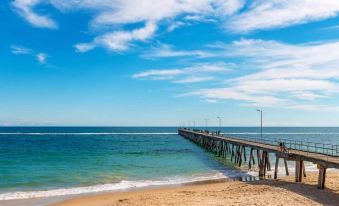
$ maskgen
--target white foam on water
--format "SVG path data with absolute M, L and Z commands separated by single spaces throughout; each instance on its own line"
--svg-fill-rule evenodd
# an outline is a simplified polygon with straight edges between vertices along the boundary
M 71 195 L 77 195 L 89 193 L 93 193 L 115 191 L 131 190 L 132 189 L 155 186 L 178 185 L 188 183 L 198 182 L 202 181 L 224 179 L 241 178 L 246 181 L 246 177 L 258 177 L 258 171 L 254 170 L 248 171 L 243 171 L 234 169 L 230 169 L 206 174 L 199 174 L 188 176 L 177 176 L 168 178 L 164 178 L 160 180 L 147 180 L 133 181 L 123 180 L 117 183 L 103 184 L 96 185 L 90 186 L 67 188 L 53 189 L 49 190 L 31 191 L 21 191 L 4 193 L 0 193 L 0 201 L 17 200 L 21 200 L 38 198 L 57 197 Z M 316 166 L 317 165 L 309 162 L 305 162 L 305 167 L 307 172 L 314 172 L 318 171 Z M 280 176 L 285 176 L 285 169 L 282 160 L 279 165 L 278 174 Z M 288 163 L 290 175 L 294 175 L 295 169 L 295 165 L 291 162 Z M 274 168 L 272 168 L 272 171 L 267 171 L 267 174 L 273 176 L 274 172 Z
M 52 197 L 70 195 L 77 195 L 87 193 L 92 193 L 110 191 L 116 191 L 127 190 L 135 188 L 140 188 L 152 186 L 175 185 L 194 182 L 227 178 L 234 175 L 231 171 L 229 177 L 226 173 L 218 172 L 213 174 L 203 175 L 181 176 L 159 180 L 150 180 L 130 181 L 124 180 L 118 183 L 104 184 L 89 186 L 82 187 L 64 188 L 48 190 L 34 191 L 21 191 L 4 193 L 0 193 L 0 201 L 11 200 L 17 200 L 37 198 Z

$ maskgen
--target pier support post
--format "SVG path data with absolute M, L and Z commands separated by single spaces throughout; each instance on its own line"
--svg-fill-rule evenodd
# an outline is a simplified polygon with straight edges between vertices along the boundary
M 239 146 L 239 157 L 238 164 L 239 162 L 238 166 L 241 167 L 242 160 L 243 154 L 244 149 L 243 151 L 244 146 Z
M 222 156 L 223 148 L 223 143 L 222 145 L 223 142 L 222 141 L 218 141 L 218 156 L 221 157 Z
M 253 164 L 255 164 L 254 160 L 253 151 L 255 149 L 251 148 L 250 151 L 250 155 L 248 164 L 248 168 L 251 169 L 252 165 L 252 158 L 253 160 Z
M 238 163 L 239 151 L 239 145 L 236 145 L 235 148 L 235 162 L 233 163 L 237 164 Z
M 318 189 L 324 189 L 325 187 L 326 172 L 326 168 L 318 164 L 319 171 L 318 182 Z
M 244 161 L 246 162 L 247 161 L 246 152 L 246 146 L 243 146 L 243 153 Z
M 233 161 L 234 155 L 234 144 L 232 144 L 231 153 L 231 163 Z
M 261 160 L 259 166 L 259 177 L 264 177 L 266 176 L 267 162 L 267 153 L 268 152 L 264 151 L 263 150 Z
M 267 171 L 271 171 L 271 166 L 270 161 L 269 154 L 267 151 L 266 159 Z
M 275 168 L 274 175 L 274 179 L 277 179 L 278 169 L 279 162 L 279 158 L 280 157 L 276 156 Z
M 259 149 L 257 149 L 257 158 L 258 162 L 256 163 L 258 163 L 258 167 L 260 167 L 262 159 L 261 161 L 261 153 Z
M 295 181 L 298 182 L 302 182 L 302 174 L 303 172 L 302 167 L 303 161 L 301 160 L 296 160 L 296 164 L 295 169 L 296 169 L 295 176 Z
M 286 174 L 286 176 L 289 176 L 289 172 L 287 160 L 284 158 L 284 162 Z

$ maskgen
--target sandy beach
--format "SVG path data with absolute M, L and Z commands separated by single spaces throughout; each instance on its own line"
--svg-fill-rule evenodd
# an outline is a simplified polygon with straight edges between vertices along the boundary
M 281 177 L 277 180 L 268 179 L 264 180 L 250 182 L 230 181 L 186 185 L 169 188 L 147 189 L 138 191 L 124 192 L 117 192 L 105 194 L 84 196 L 53 205 L 54 206 L 112 206 L 135 205 L 152 205 L 156 206 L 165 205 L 180 205 L 184 206 L 195 205 L 334 205 L 339 205 L 339 172 L 328 172 L 326 186 L 326 190 L 318 190 L 316 186 L 317 182 L 317 173 L 309 173 L 302 183 L 294 183 L 294 176 L 285 177 Z

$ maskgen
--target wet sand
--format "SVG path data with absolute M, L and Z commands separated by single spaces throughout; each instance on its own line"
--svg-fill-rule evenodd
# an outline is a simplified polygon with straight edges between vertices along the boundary
M 231 181 L 216 182 L 212 183 L 208 182 L 167 188 L 147 189 L 125 192 L 115 192 L 103 194 L 83 196 L 53 205 L 54 206 L 119 206 L 136 205 L 145 206 L 151 205 L 155 206 L 176 205 L 184 206 L 199 205 L 203 206 L 238 205 L 323 205 L 328 205 L 339 206 L 339 172 L 328 172 L 326 180 L 326 189 L 322 190 L 317 190 L 317 173 L 311 173 L 304 179 L 302 183 L 294 183 L 294 176 L 286 177 L 281 177 L 277 180 L 269 179 L 249 182 Z

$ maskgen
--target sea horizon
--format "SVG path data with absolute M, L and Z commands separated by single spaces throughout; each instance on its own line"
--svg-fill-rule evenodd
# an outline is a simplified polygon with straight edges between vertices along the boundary
M 221 126 L 216 125 L 210 126 L 199 125 L 193 126 L 173 126 L 169 125 L 161 126 L 154 125 L 156 126 L 148 125 L 144 126 L 136 125 L 138 126 L 132 125 L 127 125 L 123 126 L 115 125 L 109 126 L 111 125 L 0 125 L 0 128 L 4 128 L 9 127 L 9 128 L 18 127 L 86 127 L 91 128 L 96 127 L 101 128 L 99 127 L 105 128 L 109 128 L 120 127 L 124 128 L 125 127 L 136 127 L 134 128 L 143 127 L 155 127 L 153 128 L 160 127 L 180 128 L 201 128 L 218 128 Z M 299 127 L 301 128 L 306 127 L 322 128 L 323 127 L 328 128 L 335 127 L 333 128 L 339 127 L 339 126 L 330 126 L 332 125 L 326 126 L 316 126 L 308 125 L 310 126 L 304 125 L 300 126 L 281 126 L 277 125 L 267 126 L 263 125 L 263 128 L 280 127 L 294 128 L 294 127 L 298 128 Z M 250 125 L 246 126 L 238 125 L 233 126 L 231 125 L 224 125 L 220 128 L 236 127 L 253 128 L 259 128 L 259 130 L 261 126 Z

